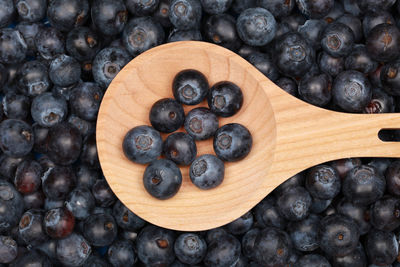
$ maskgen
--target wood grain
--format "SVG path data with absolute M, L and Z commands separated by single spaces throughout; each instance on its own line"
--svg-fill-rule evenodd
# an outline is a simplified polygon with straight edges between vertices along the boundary
M 278 87 L 242 58 L 230 51 L 209 43 L 188 41 L 163 45 L 152 49 L 135 58 L 119 73 L 110 85 L 104 96 L 99 113 L 97 124 L 97 140 L 98 152 L 103 172 L 112 189 L 119 199 L 137 215 L 152 223 L 166 228 L 189 231 L 204 230 L 223 225 L 239 217 L 252 208 L 278 185 L 295 174 L 307 168 L 326 161 L 349 157 L 400 157 L 400 142 L 383 142 L 376 137 L 381 128 L 400 128 L 400 114 L 378 114 L 372 115 L 340 113 L 326 110 L 312 106 L 288 94 Z M 183 184 L 177 195 L 168 200 L 158 200 L 150 196 L 143 187 L 142 177 L 145 166 L 133 163 L 125 158 L 121 149 L 123 137 L 129 129 L 142 124 L 150 125 L 148 115 L 151 105 L 160 98 L 173 97 L 171 86 L 173 78 L 179 71 L 190 68 L 198 70 L 205 74 L 211 85 L 222 80 L 232 81 L 242 88 L 244 96 L 243 108 L 233 117 L 220 119 L 220 125 L 232 122 L 243 123 L 253 135 L 253 149 L 244 160 L 234 163 L 227 163 L 225 179 L 219 187 L 206 191 L 201 190 L 191 184 L 188 174 L 188 167 L 182 168 Z M 213 153 L 211 140 L 197 142 L 198 154 Z M 184 106 L 185 112 L 189 111 L 194 106 Z M 197 106 L 206 106 L 205 102 Z

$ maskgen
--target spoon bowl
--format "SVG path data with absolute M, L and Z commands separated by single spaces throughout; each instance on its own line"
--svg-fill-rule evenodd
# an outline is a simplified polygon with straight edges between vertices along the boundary
M 140 217 L 156 225 L 174 230 L 191 231 L 206 230 L 226 224 L 246 213 L 282 182 L 304 169 L 326 161 L 348 157 L 400 157 L 400 145 L 396 142 L 383 142 L 378 137 L 378 132 L 382 129 L 392 129 L 400 127 L 400 114 L 376 114 L 372 115 L 339 113 L 319 108 L 306 103 L 288 94 L 273 83 L 244 59 L 229 50 L 209 43 L 194 41 L 185 41 L 162 45 L 144 52 L 125 66 L 114 79 L 105 93 L 99 112 L 97 124 L 97 145 L 99 158 L 104 175 L 116 196 L 130 209 Z M 228 80 L 236 84 L 242 89 L 244 98 L 243 106 L 237 114 L 228 118 L 220 118 L 220 126 L 233 122 L 240 123 L 248 128 L 253 138 L 253 147 L 248 156 L 241 161 L 225 163 L 225 177 L 222 185 L 210 190 L 201 190 L 191 183 L 188 172 L 189 168 L 181 166 L 183 181 L 179 192 L 169 200 L 158 200 L 149 195 L 144 187 L 142 178 L 146 166 L 129 161 L 122 152 L 122 141 L 128 130 L 139 125 L 150 125 L 149 112 L 153 103 L 162 98 L 173 98 L 172 89 L 172 82 L 176 74 L 185 69 L 195 69 L 203 73 L 208 79 L 210 86 L 220 81 Z M 214 154 L 212 140 L 196 141 L 199 155 L 207 153 Z M 195 106 L 184 106 L 185 113 L 198 106 L 208 106 L 205 101 Z M 167 135 L 162 133 L 163 141 Z

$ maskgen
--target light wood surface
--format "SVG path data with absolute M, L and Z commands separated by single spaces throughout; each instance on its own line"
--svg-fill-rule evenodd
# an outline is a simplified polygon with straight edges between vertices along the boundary
M 308 104 L 288 94 L 274 84 L 245 60 L 232 52 L 223 48 L 209 43 L 188 41 L 168 44 L 151 49 L 132 60 L 115 78 L 106 92 L 100 108 L 97 124 L 97 144 L 99 157 L 104 174 L 113 191 L 124 204 L 140 217 L 162 227 L 178 230 L 192 231 L 209 229 L 223 225 L 239 217 L 252 208 L 275 188 L 288 178 L 309 167 L 331 160 L 349 157 L 400 157 L 400 142 L 383 142 L 378 137 L 378 132 L 383 128 L 400 128 L 400 114 L 377 114 L 373 115 L 340 113 L 326 110 Z M 143 187 L 142 178 L 145 166 L 133 163 L 124 157 L 122 150 L 122 140 L 128 130 L 139 125 L 150 125 L 148 116 L 151 105 L 160 98 L 173 97 L 171 86 L 173 78 L 179 71 L 190 68 L 198 70 L 205 74 L 211 85 L 222 80 L 232 81 L 242 88 L 244 96 L 243 108 L 233 117 L 220 119 L 220 126 L 232 122 L 243 123 L 253 135 L 253 147 L 249 155 L 241 161 L 233 163 L 226 163 L 225 179 L 219 187 L 207 191 L 201 190 L 191 184 L 188 174 L 188 167 L 181 168 L 183 177 L 183 184 L 178 194 L 168 200 L 158 200 L 150 196 Z M 199 154 L 213 153 L 212 140 L 196 142 Z M 185 112 L 189 111 L 194 106 L 184 106 Z M 206 106 L 205 102 L 197 106 Z

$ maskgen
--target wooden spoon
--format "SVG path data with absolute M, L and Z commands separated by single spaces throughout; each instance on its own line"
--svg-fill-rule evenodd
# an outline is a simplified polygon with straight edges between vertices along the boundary
M 378 137 L 378 132 L 382 129 L 400 128 L 400 114 L 349 114 L 330 111 L 310 105 L 290 95 L 273 83 L 243 58 L 225 48 L 205 42 L 185 41 L 158 46 L 138 56 L 125 66 L 114 79 L 107 90 L 101 104 L 97 124 L 97 142 L 98 154 L 104 175 L 115 194 L 129 209 L 142 218 L 158 226 L 178 230 L 190 231 L 205 230 L 226 224 L 246 213 L 280 184 L 297 173 L 312 166 L 335 159 L 351 157 L 400 157 L 400 142 L 383 142 Z M 205 74 L 211 85 L 223 80 L 229 80 L 241 87 L 244 95 L 244 102 L 240 111 L 231 118 L 220 118 L 220 126 L 232 122 L 241 123 L 249 129 L 253 137 L 253 146 L 249 155 L 241 161 L 226 164 L 225 178 L 222 184 L 214 189 L 205 191 L 197 188 L 191 183 L 188 173 L 188 167 L 181 167 L 183 182 L 179 192 L 170 200 L 158 200 L 149 195 L 143 186 L 142 177 L 146 166 L 130 162 L 122 153 L 122 140 L 129 129 L 139 125 L 149 125 L 149 110 L 154 102 L 165 97 L 173 98 L 171 85 L 175 74 L 184 69 L 195 69 Z M 213 153 L 212 140 L 197 141 L 198 154 Z M 195 106 L 184 106 L 186 113 Z M 206 102 L 202 102 L 199 106 L 206 106 Z

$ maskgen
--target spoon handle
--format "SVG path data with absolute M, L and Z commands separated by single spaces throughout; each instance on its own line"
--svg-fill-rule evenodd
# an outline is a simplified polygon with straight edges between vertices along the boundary
M 400 142 L 396 142 L 392 141 L 388 142 L 380 140 L 377 134 L 383 129 L 400 129 L 400 113 L 374 114 L 353 114 L 331 111 L 313 106 L 290 96 L 282 90 L 267 90 L 274 113 L 276 125 L 276 138 L 275 153 L 273 167 L 276 170 L 286 169 L 294 174 L 311 166 L 332 160 L 351 157 L 400 157 Z

